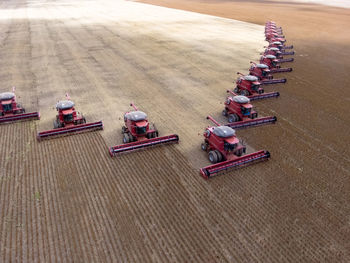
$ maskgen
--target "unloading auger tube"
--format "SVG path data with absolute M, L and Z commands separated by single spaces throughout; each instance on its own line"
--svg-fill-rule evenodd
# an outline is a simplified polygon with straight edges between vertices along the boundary
M 39 140 L 47 138 L 51 138 L 51 137 L 68 135 L 74 133 L 78 133 L 88 131 L 98 130 L 103 129 L 103 125 L 102 121 L 97 121 L 99 122 L 81 124 L 68 127 L 59 128 L 51 130 L 40 132 L 37 135 L 37 139 Z

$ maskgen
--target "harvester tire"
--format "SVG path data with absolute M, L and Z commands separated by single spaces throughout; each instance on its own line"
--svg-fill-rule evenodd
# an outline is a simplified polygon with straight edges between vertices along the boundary
M 218 157 L 218 162 L 221 162 L 223 158 L 223 157 L 221 153 L 222 152 L 220 152 L 217 150 L 215 150 L 216 153 Z
M 60 126 L 58 122 L 56 121 L 58 120 L 54 120 L 53 124 L 54 128 L 55 129 L 60 128 Z
M 237 114 L 230 114 L 228 117 L 228 122 L 230 123 L 237 122 L 239 120 L 239 116 L 238 118 Z
M 237 86 L 234 90 L 234 93 L 238 94 L 240 91 L 240 90 Z
M 214 151 L 210 151 L 208 155 L 209 161 L 213 164 L 214 164 L 218 162 L 218 157 L 216 152 Z
M 227 116 L 227 110 L 225 108 L 222 112 L 223 117 L 224 116 Z
M 240 95 L 247 96 L 249 96 L 249 92 L 246 90 L 241 90 Z
M 129 135 L 130 134 L 124 133 L 123 139 L 123 143 L 129 143 L 130 142 Z
M 131 135 L 133 134 L 128 134 L 129 138 L 129 142 L 131 142 L 135 141 L 133 136 Z
M 201 148 L 203 151 L 207 151 L 207 146 L 209 146 L 205 143 L 203 143 L 201 144 Z

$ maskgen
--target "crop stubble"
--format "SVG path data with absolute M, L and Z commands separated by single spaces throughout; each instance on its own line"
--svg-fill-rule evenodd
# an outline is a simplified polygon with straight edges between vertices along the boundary
M 219 112 L 222 106 L 216 104 L 224 95 L 223 86 L 229 84 L 229 73 L 221 59 L 229 55 L 224 52 L 220 57 L 200 55 L 204 50 L 191 53 L 188 47 L 170 39 L 156 40 L 162 36 L 142 34 L 135 41 L 136 34 L 124 29 L 120 23 L 115 23 L 102 12 L 105 23 L 95 26 L 82 24 L 60 5 L 53 7 L 44 4 L 43 10 L 53 17 L 59 13 L 69 19 L 45 20 L 15 20 L 2 26 L 9 26 L 10 37 L 3 39 L 2 53 L 7 55 L 6 60 L 1 60 L 1 74 L 12 76 L 4 81 L 6 86 L 20 82 L 25 87 L 34 81 L 39 100 L 38 105 L 43 114 L 40 122 L 26 122 L 0 126 L 1 138 L 0 219 L 0 259 L 5 262 L 14 261 L 127 261 L 247 261 L 349 261 L 349 234 L 347 197 L 348 178 L 346 174 L 348 167 L 340 164 L 343 156 L 307 133 L 311 130 L 299 125 L 298 119 L 282 109 L 289 103 L 281 100 L 259 105 L 263 113 L 270 113 L 276 106 L 280 124 L 239 133 L 257 148 L 272 149 L 272 161 L 217 178 L 208 183 L 199 176 L 196 167 L 206 163 L 205 156 L 200 150 L 191 150 L 202 138 L 193 139 L 207 124 L 199 119 L 208 113 L 208 105 Z M 157 148 L 112 159 L 108 155 L 107 146 L 121 140 L 118 130 L 122 121 L 118 120 L 131 98 L 135 98 L 159 124 L 161 131 L 168 132 L 180 130 L 181 145 Z M 37 130 L 50 129 L 55 112 L 51 101 L 61 97 L 67 91 L 71 92 L 80 110 L 87 112 L 88 120 L 103 119 L 109 125 L 103 133 L 93 132 L 38 143 L 35 137 Z M 184 93 L 197 98 L 188 102 L 176 89 L 184 84 L 182 77 L 193 87 Z M 170 90 L 162 91 L 162 86 L 168 84 L 165 74 L 173 74 L 171 80 L 179 82 Z M 270 133 L 290 139 L 277 141 Z M 248 62 L 252 49 L 240 59 Z M 24 2 L 16 1 L 13 8 L 22 8 Z M 161 98 L 148 101 L 157 92 Z M 286 85 L 285 94 L 294 94 Z M 236 71 L 243 64 L 238 59 Z M 101 102 L 106 104 L 106 109 L 100 109 Z M 30 95 L 35 97 L 32 91 L 22 90 Z M 334 155 L 324 154 L 328 148 Z M 10 69 L 5 66 L 8 61 L 12 63 Z M 305 107 L 306 102 L 294 101 Z M 173 126 L 168 121 L 168 116 L 173 119 Z M 208 68 L 200 64 L 206 60 Z M 188 70 L 192 77 L 184 77 Z M 195 104 L 203 100 L 208 104 Z M 157 51 L 153 58 L 148 54 Z M 174 67 L 176 74 L 169 72 Z M 294 152 L 285 151 L 292 148 Z

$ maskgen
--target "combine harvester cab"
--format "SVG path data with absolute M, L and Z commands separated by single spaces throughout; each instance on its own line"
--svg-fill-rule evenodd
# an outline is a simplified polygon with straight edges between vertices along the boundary
M 40 119 L 40 113 L 38 112 L 25 113 L 25 109 L 19 104 L 16 101 L 16 97 L 13 88 L 13 92 L 8 92 L 0 93 L 0 123 L 6 123 L 18 121 L 31 120 L 36 119 Z
M 229 96 L 226 100 L 224 104 L 225 104 L 225 108 L 222 113 L 223 116 L 227 117 L 229 123 L 225 125 L 235 129 L 244 128 L 249 127 L 258 126 L 266 124 L 274 123 L 278 120 L 276 116 L 270 116 L 266 117 L 258 118 L 258 113 L 252 109 L 253 107 L 248 97 L 242 96 L 232 96 L 234 97 Z
M 292 68 L 281 68 L 280 65 L 279 60 L 275 57 L 277 56 L 271 55 L 261 56 L 260 62 L 261 64 L 265 64 L 269 67 L 271 74 L 273 73 L 290 72 L 292 71 Z
M 286 78 L 280 79 L 273 79 L 273 75 L 269 73 L 271 73 L 271 72 L 266 64 L 257 64 L 253 62 L 249 62 L 251 63 L 251 66 L 249 70 L 249 74 L 258 78 L 262 85 L 279 84 L 288 82 Z
M 251 100 L 256 100 L 268 98 L 276 97 L 280 96 L 278 92 L 264 93 L 264 89 L 261 87 L 261 83 L 256 76 L 248 75 L 244 75 L 238 72 L 238 74 L 241 76 L 237 79 L 236 83 L 236 87 L 234 90 L 233 94 L 236 95 L 242 95 L 247 97 Z
M 178 143 L 179 139 L 178 135 L 174 134 L 166 136 L 158 137 L 159 133 L 154 124 L 152 129 L 150 128 L 150 124 L 147 119 L 147 114 L 141 111 L 132 103 L 129 105 L 132 106 L 135 111 L 127 112 L 124 114 L 124 118 L 125 126 L 122 127 L 123 140 L 123 144 L 115 146 L 109 148 L 109 152 L 111 156 L 116 156 L 116 155 L 129 152 L 146 148 L 152 146 L 171 143 Z
M 203 134 L 204 138 L 204 141 L 201 146 L 202 150 L 208 152 L 208 159 L 213 164 L 200 169 L 201 175 L 206 179 L 213 177 L 219 173 L 233 168 L 237 168 L 249 165 L 259 161 L 267 160 L 270 156 L 269 151 L 260 151 L 245 155 L 246 148 L 239 140 L 236 136 L 235 130 L 227 126 L 222 126 L 211 117 L 210 116 L 206 117 L 212 121 L 218 126 L 214 127 L 208 127 Z
M 58 113 L 53 123 L 54 129 L 46 131 L 39 132 L 37 136 L 38 140 L 60 136 L 71 135 L 75 133 L 79 133 L 83 132 L 103 129 L 103 125 L 102 121 L 95 122 L 91 123 L 86 123 L 86 120 L 84 116 L 76 111 L 74 102 L 70 100 L 70 99 L 67 93 L 67 100 L 59 101 L 56 105 L 56 109 Z
M 281 52 L 287 52 L 284 50 L 289 49 L 293 49 L 293 45 L 287 46 L 283 45 L 280 41 L 276 40 L 272 40 L 274 41 L 269 41 L 269 46 L 268 44 L 269 49 L 271 47 L 275 47 L 279 49 L 280 49 Z M 294 55 L 294 52 L 293 53 Z

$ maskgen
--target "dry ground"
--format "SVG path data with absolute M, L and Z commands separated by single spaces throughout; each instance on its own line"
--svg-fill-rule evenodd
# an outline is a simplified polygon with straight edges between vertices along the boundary
M 236 71 L 246 72 L 249 61 L 257 59 L 264 44 L 263 26 L 125 1 L 18 1 L 0 2 L 0 73 L 3 91 L 16 84 L 19 97 L 29 110 L 41 110 L 41 121 L 1 125 L 0 188 L 0 261 L 63 261 L 86 262 L 108 261 L 137 262 L 154 261 L 179 262 L 346 262 L 350 261 L 349 152 L 349 95 L 347 73 L 349 69 L 349 29 L 345 27 L 347 10 L 299 4 L 262 5 L 279 11 L 275 16 L 260 16 L 264 8 L 254 8 L 248 3 L 177 1 L 178 7 L 201 12 L 209 9 L 213 14 L 243 19 L 239 9 L 250 8 L 250 15 L 245 17 L 246 21 L 263 24 L 266 19 L 273 19 L 283 26 L 288 40 L 296 46 L 295 72 L 288 74 L 288 85 L 276 87 L 283 95 L 279 99 L 256 103 L 261 115 L 275 114 L 279 124 L 237 132 L 253 148 L 271 150 L 271 161 L 246 168 L 205 182 L 199 175 L 198 168 L 208 163 L 205 155 L 198 149 L 202 137 L 197 135 L 209 124 L 204 117 L 210 113 L 219 119 L 226 88 L 230 87 Z M 157 148 L 113 159 L 108 156 L 107 146 L 121 142 L 120 128 L 123 122 L 119 119 L 131 100 L 141 107 L 158 126 L 162 134 L 179 133 L 181 144 Z M 103 119 L 106 130 L 37 143 L 35 136 L 37 131 L 51 128 L 55 102 L 63 97 L 65 92 L 69 93 L 89 121 Z M 292 15 L 297 9 L 299 18 L 292 23 Z M 282 13 L 287 9 L 291 11 L 288 15 Z

